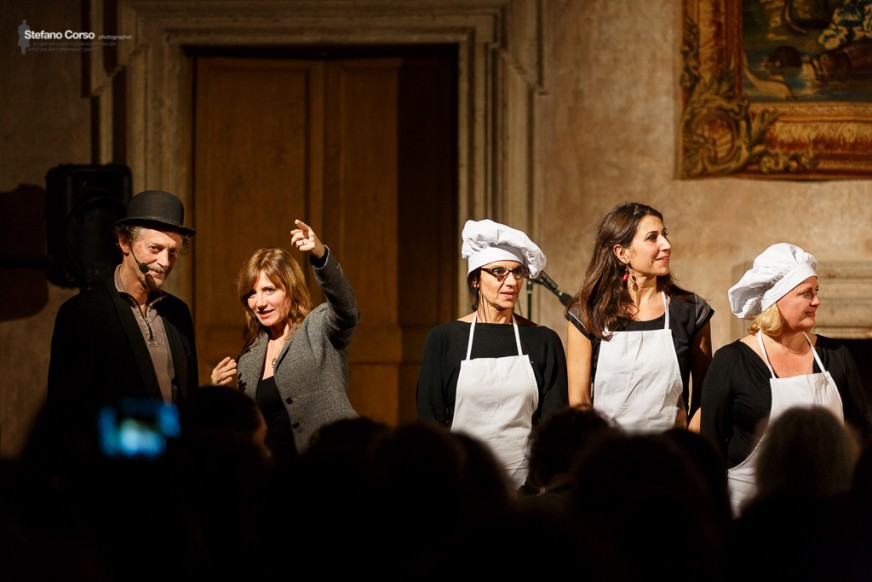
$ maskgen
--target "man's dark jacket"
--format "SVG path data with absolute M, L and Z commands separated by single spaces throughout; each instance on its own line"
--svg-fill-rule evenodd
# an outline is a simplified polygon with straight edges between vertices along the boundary
M 62 408 L 100 405 L 127 396 L 160 399 L 161 394 L 147 346 L 129 303 L 115 290 L 114 279 L 110 277 L 104 283 L 67 300 L 57 312 L 51 346 L 51 356 L 48 378 L 48 404 Z M 178 387 L 174 400 L 179 401 L 195 391 L 199 382 L 192 318 L 188 306 L 177 297 L 167 294 L 154 305 L 165 326 Z

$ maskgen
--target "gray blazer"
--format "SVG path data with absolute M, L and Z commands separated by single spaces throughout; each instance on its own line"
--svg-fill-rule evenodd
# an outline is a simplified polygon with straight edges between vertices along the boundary
M 313 267 L 316 278 L 327 300 L 313 309 L 304 319 L 299 329 L 279 354 L 275 370 L 275 381 L 290 418 L 297 450 L 301 452 L 306 449 L 313 433 L 321 426 L 338 419 L 358 416 L 348 398 L 348 362 L 347 349 L 359 321 L 360 316 L 354 292 L 340 265 L 328 248 L 325 263 L 320 267 Z M 254 399 L 264 364 L 268 340 L 267 332 L 263 329 L 258 338 L 238 359 L 238 388 Z

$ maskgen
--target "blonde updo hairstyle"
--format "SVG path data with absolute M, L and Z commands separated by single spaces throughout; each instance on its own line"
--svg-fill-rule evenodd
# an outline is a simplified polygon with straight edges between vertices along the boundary
M 771 337 L 775 337 L 780 335 L 783 327 L 783 319 L 776 303 L 767 308 L 767 309 L 753 317 L 749 326 L 749 333 L 753 335 L 760 331 Z

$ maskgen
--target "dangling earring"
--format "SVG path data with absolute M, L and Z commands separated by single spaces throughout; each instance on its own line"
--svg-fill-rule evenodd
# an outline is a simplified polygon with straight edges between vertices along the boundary
M 622 282 L 626 283 L 629 279 L 631 282 L 633 291 L 638 291 L 638 286 L 635 274 L 630 272 L 630 268 L 629 264 L 625 264 L 625 271 L 621 277 Z

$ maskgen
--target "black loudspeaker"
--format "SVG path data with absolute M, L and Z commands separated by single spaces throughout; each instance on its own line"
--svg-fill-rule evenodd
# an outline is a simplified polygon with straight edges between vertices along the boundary
M 121 257 L 112 228 L 115 221 L 125 217 L 131 198 L 131 173 L 128 167 L 121 165 L 78 165 L 66 164 L 50 169 L 46 176 L 47 251 L 53 260 L 48 270 L 48 281 L 63 287 L 91 287 L 111 275 Z

